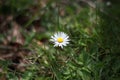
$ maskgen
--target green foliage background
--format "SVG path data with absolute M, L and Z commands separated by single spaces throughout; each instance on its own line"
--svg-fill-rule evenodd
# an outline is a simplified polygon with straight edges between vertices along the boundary
M 119 55 L 120 49 L 120 35 L 119 37 L 120 29 L 120 23 L 120 13 L 119 8 L 120 6 L 118 0 L 111 0 L 112 5 L 108 6 L 104 3 L 97 1 L 97 7 L 93 8 L 84 2 L 82 3 L 75 1 L 68 1 L 68 3 L 62 4 L 62 1 L 58 1 L 50 0 L 43 6 L 39 3 L 41 0 L 37 3 L 33 0 L 7 0 L 9 1 L 3 1 L 3 3 L 5 3 L 0 5 L 0 14 L 5 15 L 13 15 L 13 20 L 14 20 L 19 23 L 18 24 L 22 26 L 21 31 L 25 38 L 25 42 L 23 46 L 23 47 L 28 48 L 34 52 L 31 57 L 26 57 L 26 59 L 30 59 L 31 60 L 31 64 L 27 65 L 27 67 L 26 71 L 22 72 L 16 71 L 10 71 L 8 67 L 13 62 L 9 61 L 5 60 L 6 61 L 0 61 L 0 66 L 4 67 L 4 72 L 1 72 L 0 76 L 6 75 L 7 79 L 8 80 L 17 80 L 20 75 L 22 80 L 119 80 L 120 78 L 120 63 L 119 65 L 120 59 L 120 53 Z M 50 36 L 51 36 L 58 31 L 62 31 L 68 34 L 69 35 L 71 40 L 69 45 L 63 49 L 58 48 L 54 48 L 52 44 L 49 42 Z M 38 21 L 39 28 L 40 27 L 45 29 L 46 30 L 36 32 L 30 28 L 36 23 L 34 22 Z M 20 15 L 20 17 L 22 17 L 26 18 L 27 15 L 28 20 L 27 20 L 23 22 L 18 20 Z M 41 41 L 45 39 L 47 41 L 43 41 L 43 45 L 41 46 L 34 41 L 36 40 Z M 3 34 L 2 32 L 0 40 L 4 40 L 5 36 L 6 36 L 4 32 Z M 35 11 L 29 10 L 32 8 L 34 9 L 35 6 Z M 31 30 L 26 32 L 26 29 L 30 29 Z M 12 27 L 11 23 L 9 26 Z M 62 12 L 63 9 L 63 14 Z M 8 63 L 6 64 L 3 63 Z

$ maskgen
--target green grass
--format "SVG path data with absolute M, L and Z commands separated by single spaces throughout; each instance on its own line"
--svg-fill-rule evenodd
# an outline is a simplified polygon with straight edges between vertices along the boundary
M 9 65 L 13 63 L 11 61 L 10 63 L 6 60 L 9 64 L 4 64 L 4 62 L 0 60 L 0 68 L 2 65 L 4 72 L 0 72 L 0 76 L 6 75 L 7 80 L 18 80 L 19 76 L 23 80 L 119 80 L 120 73 L 119 56 L 119 45 L 116 44 L 119 43 L 119 23 L 118 23 L 110 17 L 103 13 L 99 9 L 93 9 L 89 6 L 87 4 L 83 6 L 84 5 L 80 5 L 76 2 L 71 2 L 69 3 L 73 5 L 68 5 L 57 3 L 58 4 L 56 7 L 56 2 L 51 0 L 52 1 L 47 2 L 45 7 L 41 7 L 41 4 L 32 2 L 28 0 L 24 1 L 24 0 L 19 1 L 19 3 L 14 0 L 9 0 L 11 1 L 6 1 L 6 3 L 1 6 L 0 5 L 0 10 L 4 13 L 8 15 L 8 11 L 15 19 L 19 16 L 27 16 L 28 20 L 23 24 L 17 23 L 21 25 L 21 32 L 23 36 L 24 34 L 25 41 L 23 47 L 29 49 L 33 52 L 32 55 L 25 57 L 25 59 L 27 59 L 31 61 L 32 62 L 25 66 L 27 66 L 25 71 L 21 72 L 16 70 L 9 70 Z M 53 45 L 50 41 L 50 37 L 56 32 L 57 32 L 60 31 L 64 32 L 68 34 L 70 38 L 70 44 L 62 49 L 61 48 L 53 47 Z M 36 23 L 40 26 L 37 26 L 42 31 L 34 31 L 32 26 L 35 26 Z M 28 10 L 35 6 L 36 11 L 30 11 Z M 5 37 L 2 35 L 0 35 L 2 41 Z M 113 15 L 117 15 L 115 17 L 117 16 L 118 12 L 116 11 Z M 111 10 L 116 10 L 113 6 Z M 3 11 L 3 8 L 7 8 L 5 9 Z M 31 29 L 29 30 L 27 32 L 27 29 Z M 8 10 L 9 5 L 10 9 Z M 109 10 L 105 12 L 109 12 Z M 13 3 L 9 2 L 12 1 Z M 116 40 L 117 37 L 117 42 Z

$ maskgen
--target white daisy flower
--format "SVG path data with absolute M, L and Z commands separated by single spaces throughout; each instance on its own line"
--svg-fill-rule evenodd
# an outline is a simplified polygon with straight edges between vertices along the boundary
M 67 46 L 65 45 L 69 44 L 69 40 L 70 42 L 69 37 L 66 33 L 62 32 L 58 32 L 56 33 L 52 36 L 51 37 L 50 41 L 52 41 L 54 45 L 54 47 L 59 47 L 63 48 L 63 46 Z

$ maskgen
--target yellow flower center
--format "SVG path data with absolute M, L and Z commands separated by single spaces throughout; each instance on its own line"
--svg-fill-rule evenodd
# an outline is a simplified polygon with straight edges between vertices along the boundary
M 60 37 L 56 40 L 60 43 L 64 42 L 63 41 L 63 38 L 61 37 Z

